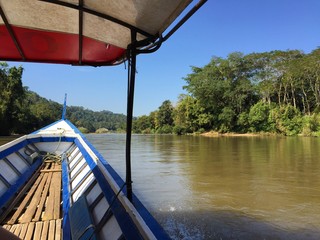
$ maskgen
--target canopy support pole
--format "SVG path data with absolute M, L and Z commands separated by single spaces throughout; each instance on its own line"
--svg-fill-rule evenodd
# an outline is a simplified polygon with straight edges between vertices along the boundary
M 26 61 L 26 58 L 24 53 L 21 47 L 13 30 L 10 24 L 9 23 L 7 18 L 0 4 L 0 15 L 3 21 L 4 22 L 8 32 L 9 32 L 10 36 L 16 47 L 23 61 Z
M 136 68 L 136 62 L 137 50 L 135 45 L 136 41 L 137 32 L 135 30 L 131 30 L 131 43 L 128 47 L 127 52 L 128 50 L 128 81 L 127 104 L 127 117 L 126 140 L 126 181 L 127 197 L 132 203 L 132 188 L 131 167 L 131 139 L 132 125 L 133 113 L 134 91 L 135 82 Z

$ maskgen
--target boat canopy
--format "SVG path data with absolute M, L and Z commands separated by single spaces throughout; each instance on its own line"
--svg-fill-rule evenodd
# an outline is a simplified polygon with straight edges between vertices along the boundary
M 0 0 L 0 60 L 10 61 L 56 63 L 78 65 L 87 65 L 98 66 L 118 64 L 127 59 L 126 49 L 132 42 L 132 32 L 136 36 L 135 40 L 143 43 L 140 48 L 152 48 L 161 42 L 163 33 L 193 0 L 64 0 Z

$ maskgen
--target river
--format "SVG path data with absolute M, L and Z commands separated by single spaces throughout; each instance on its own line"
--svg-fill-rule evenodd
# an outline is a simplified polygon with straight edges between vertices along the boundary
M 288 137 L 213 137 L 189 136 L 155 135 L 132 135 L 132 168 L 133 188 L 134 192 L 140 199 L 173 239 L 303 239 L 320 239 L 320 138 Z M 123 178 L 125 178 L 125 135 L 119 134 L 88 134 L 87 138 Z M 6 140 L 0 137 L 0 142 Z
M 170 235 L 174 239 L 320 239 L 320 138 L 290 137 L 217 137 L 154 135 L 133 135 L 132 142 L 132 170 L 134 191 Z M 104 135 L 87 135 L 88 139 L 124 179 L 125 176 L 125 136 L 117 134 L 106 134 Z

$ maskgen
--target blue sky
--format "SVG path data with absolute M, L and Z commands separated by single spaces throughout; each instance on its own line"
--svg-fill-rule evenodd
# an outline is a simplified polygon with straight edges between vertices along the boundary
M 152 111 L 157 110 L 164 100 L 170 100 L 175 105 L 180 94 L 185 93 L 183 89 L 186 82 L 182 79 L 192 72 L 190 66 L 196 66 L 201 67 L 207 64 L 213 56 L 226 57 L 230 52 L 239 51 L 244 53 L 261 52 L 276 50 L 298 49 L 308 53 L 320 45 L 320 0 L 270 0 L 266 1 L 258 0 L 210 0 L 166 42 L 162 46 L 158 51 L 152 54 L 138 56 L 134 110 L 134 116 L 148 115 Z M 97 68 L 89 67 L 76 67 L 64 65 L 20 63 L 9 63 L 10 66 L 17 65 L 22 65 L 25 70 L 23 76 L 23 84 L 33 91 L 46 98 L 63 103 L 64 94 L 68 93 L 68 105 L 81 106 L 95 111 L 108 110 L 117 113 L 126 113 L 127 71 L 124 65 Z

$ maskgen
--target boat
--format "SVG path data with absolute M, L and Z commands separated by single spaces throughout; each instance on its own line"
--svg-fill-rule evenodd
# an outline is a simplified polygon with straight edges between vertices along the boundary
M 133 203 L 127 199 L 124 189 L 125 183 L 121 178 L 84 136 L 71 122 L 64 118 L 33 133 L 19 138 L 0 147 L 0 203 L 1 209 L 0 214 L 3 228 L 12 232 L 22 239 L 55 239 L 62 239 L 99 239 L 121 239 L 169 239 L 166 234 L 135 195 L 133 193 Z
M 124 181 L 103 157 L 70 121 L 66 119 L 66 101 L 61 119 L 28 135 L 19 138 L 0 147 L 0 225 L 0 233 L 2 237 L 10 239 L 161 239 L 170 239 L 168 235 L 132 191 L 131 154 L 131 138 L 136 62 L 137 55 L 153 53 L 179 29 L 207 0 L 200 0 L 191 6 L 192 0 L 142 0 L 138 1 L 124 0 L 119 1 L 105 0 L 90 1 L 86 0 L 0 0 L 0 61 L 9 61 L 64 64 L 82 66 L 111 66 L 127 62 L 128 76 L 126 152 L 126 176 Z

